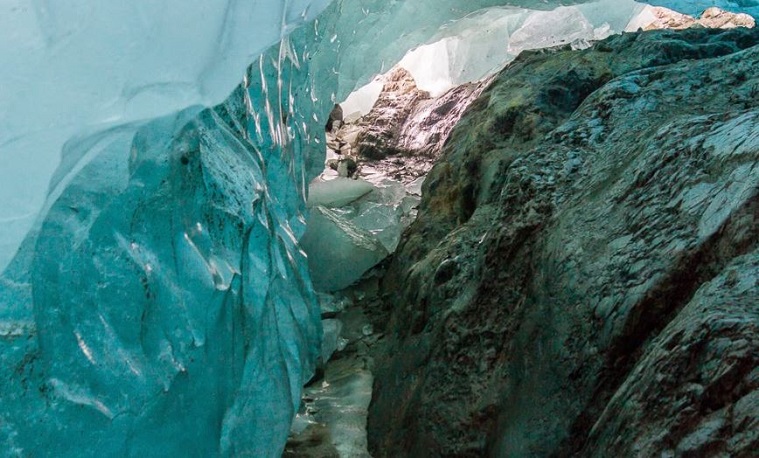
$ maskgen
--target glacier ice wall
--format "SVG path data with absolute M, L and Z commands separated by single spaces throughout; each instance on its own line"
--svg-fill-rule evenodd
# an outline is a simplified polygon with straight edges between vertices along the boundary
M 80 456 L 83 451 L 92 456 L 179 456 L 192 449 L 202 456 L 237 455 L 275 456 L 281 451 L 304 384 L 319 354 L 320 316 L 303 253 L 296 244 L 304 230 L 304 156 L 315 107 L 310 95 L 306 56 L 311 50 L 304 34 L 297 34 L 266 53 L 249 68 L 244 81 L 224 103 L 212 109 L 192 107 L 158 119 L 119 126 L 69 142 L 64 156 L 78 165 L 55 176 L 55 190 L 38 227 L 25 241 L 0 284 L 4 336 L 2 361 L 17 376 L 1 385 L 3 412 L 0 421 L 0 440 L 22 455 Z
M 4 0 L 0 6 L 0 124 L 0 271 L 4 268 L 33 222 L 45 199 L 49 180 L 59 162 L 61 147 L 66 140 L 88 128 L 104 129 L 108 126 L 168 114 L 195 104 L 211 105 L 221 102 L 239 82 L 246 66 L 295 27 L 314 18 L 331 0 L 267 0 L 254 2 L 235 0 L 204 1 L 200 0 L 135 0 L 127 2 L 78 0 Z
M 596 2 L 560 7 L 546 11 L 524 8 L 508 7 L 492 7 L 477 11 L 443 28 L 430 38 L 426 44 L 408 52 L 398 64 L 413 75 L 418 87 L 437 96 L 457 85 L 478 80 L 497 71 L 523 51 L 528 50 L 602 39 L 612 34 L 624 31 L 629 22 L 644 9 L 644 5 L 632 0 L 602 0 Z
M 0 228 L 0 243 L 8 255 L 26 233 L 21 249 L 0 280 L 0 361 L 2 365 L 0 435 L 4 456 L 110 456 L 117 455 L 180 456 L 192 449 L 202 456 L 239 455 L 275 456 L 282 449 L 301 388 L 319 353 L 320 332 L 319 313 L 303 255 L 296 243 L 303 231 L 304 148 L 314 108 L 305 61 L 314 33 L 301 33 L 297 53 L 287 38 L 258 59 L 226 102 L 214 109 L 184 106 L 224 99 L 239 83 L 247 65 L 268 46 L 284 38 L 291 27 L 314 16 L 320 3 L 299 1 L 250 3 L 155 2 L 107 3 L 6 2 L 1 20 L 3 65 L 0 124 Z M 27 231 L 46 188 L 49 193 L 33 231 Z M 134 121 L 164 114 L 154 121 Z

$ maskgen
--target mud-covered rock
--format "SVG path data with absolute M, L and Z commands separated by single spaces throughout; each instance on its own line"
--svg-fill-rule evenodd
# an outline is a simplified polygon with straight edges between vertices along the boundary
M 757 421 L 759 290 L 759 88 L 759 31 L 693 29 L 626 34 L 605 40 L 582 52 L 565 49 L 525 53 L 504 70 L 468 109 L 443 148 L 442 158 L 426 178 L 420 215 L 401 242 L 381 286 L 392 318 L 387 325 L 388 351 L 379 356 L 369 422 L 370 445 L 375 456 L 699 456 L 718 453 L 749 457 L 757 447 Z

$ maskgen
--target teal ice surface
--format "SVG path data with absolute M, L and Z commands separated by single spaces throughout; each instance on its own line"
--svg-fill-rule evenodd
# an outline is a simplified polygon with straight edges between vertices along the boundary
M 44 213 L 0 283 L 2 354 L 5 371 L 1 388 L 3 408 L 0 431 L 8 455 L 55 456 L 240 456 L 276 456 L 282 448 L 305 381 L 311 376 L 321 342 L 320 314 L 303 253 L 297 243 L 304 231 L 305 190 L 304 150 L 314 108 L 309 96 L 296 110 L 294 88 L 306 84 L 307 71 L 295 71 L 297 56 L 288 56 L 277 46 L 251 67 L 242 85 L 224 103 L 212 109 L 194 107 L 157 119 L 109 129 L 67 143 L 63 161 L 70 169 L 56 172 Z

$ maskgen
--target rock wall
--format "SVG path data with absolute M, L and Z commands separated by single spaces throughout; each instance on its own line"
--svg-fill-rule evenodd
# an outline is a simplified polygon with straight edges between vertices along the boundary
M 432 168 L 451 132 L 467 108 L 479 95 L 490 80 L 465 84 L 451 89 L 437 97 L 431 97 L 429 93 L 418 88 L 412 75 L 404 68 L 397 66 L 383 76 L 383 88 L 370 112 L 354 122 L 348 122 L 332 134 L 327 133 L 328 147 L 342 159 L 353 157 L 359 166 L 364 165 L 405 183 L 409 183 L 424 175 Z
M 646 30 L 666 29 L 675 30 L 690 28 L 720 28 L 725 29 L 739 27 L 753 28 L 756 24 L 755 18 L 746 13 L 734 13 L 715 7 L 705 9 L 698 18 L 677 12 L 667 8 L 647 5 L 635 19 L 628 24 L 627 31 Z
M 359 155 L 369 159 L 383 159 L 389 155 L 400 154 L 410 155 L 421 154 L 436 156 L 466 108 L 482 91 L 484 83 L 471 83 L 456 87 L 437 97 L 431 97 L 429 93 L 418 89 L 412 75 L 402 67 L 397 67 L 386 75 L 382 90 L 370 113 L 360 119 L 357 125 L 362 128 L 357 140 L 357 149 Z
M 693 29 L 680 32 L 662 31 L 617 35 L 580 52 L 563 49 L 525 53 L 498 75 L 458 123 L 426 181 L 418 219 L 405 234 L 382 283 L 386 312 L 387 349 L 378 355 L 368 437 L 373 456 L 700 456 L 719 453 L 748 457 L 759 448 L 759 243 L 759 46 L 759 32 L 743 29 L 726 30 Z

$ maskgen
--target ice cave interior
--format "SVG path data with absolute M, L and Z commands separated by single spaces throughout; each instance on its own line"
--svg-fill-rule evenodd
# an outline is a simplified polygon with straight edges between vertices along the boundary
M 324 126 L 337 102 L 346 125 L 370 114 L 392 70 L 402 67 L 430 97 L 439 97 L 458 85 L 485 80 L 525 50 L 567 45 L 580 49 L 613 34 L 637 30 L 646 19 L 647 5 L 629 0 L 563 2 L 551 0 L 227 0 L 97 1 L 7 0 L 0 5 L 0 295 L 0 441 L 7 456 L 187 456 L 280 456 L 301 403 L 302 387 L 341 344 L 341 324 L 322 318 L 332 293 L 349 286 L 394 251 L 419 202 L 424 176 L 396 179 L 366 165 L 360 179 L 324 162 L 337 157 Z M 712 5 L 756 15 L 759 7 L 752 2 L 663 0 L 653 2 L 693 16 Z M 342 456 L 359 456 L 349 446 Z

